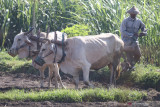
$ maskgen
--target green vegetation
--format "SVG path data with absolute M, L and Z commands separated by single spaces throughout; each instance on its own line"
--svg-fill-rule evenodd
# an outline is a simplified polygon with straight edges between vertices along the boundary
M 157 67 L 150 65 L 144 65 L 140 64 L 138 65 L 138 64 L 136 65 L 137 67 L 133 73 L 132 72 L 132 77 L 136 84 L 142 87 L 143 88 L 147 89 L 148 88 L 152 88 L 156 89 L 160 91 L 160 68 L 158 67 Z
M 0 52 L 0 72 L 18 72 L 16 73 L 20 72 L 31 73 L 32 71 L 33 75 L 35 72 L 35 75 L 38 71 L 31 66 L 31 61 L 32 60 L 28 61 L 25 59 L 19 59 L 17 56 L 13 58 L 14 57 L 11 57 L 8 53 L 4 52 Z
M 159 91 L 160 91 L 160 67 L 157 67 L 152 65 L 136 64 L 136 66 L 134 67 L 136 67 L 134 71 L 126 72 L 123 73 L 117 81 L 118 84 L 130 84 L 127 86 L 131 86 L 132 87 L 136 85 L 139 87 L 144 89 L 153 88 Z M 91 72 L 93 74 L 90 77 L 91 80 L 96 81 L 109 83 L 110 73 L 109 69 L 107 68 L 109 67 L 104 67 L 106 68 L 103 68 L 96 72 L 95 71 Z
M 65 1 L 59 0 L 0 0 L 0 26 L 1 30 L 0 35 L 0 48 L 6 48 L 10 47 L 13 42 L 13 37 L 21 31 L 19 30 L 27 31 L 30 26 L 35 25 L 37 29 L 41 28 L 42 31 L 46 31 L 47 27 L 50 25 L 51 31 L 60 30 L 64 31 L 69 34 L 69 36 L 85 35 L 92 34 L 98 34 L 104 32 L 109 32 L 118 34 L 120 37 L 120 25 L 123 19 L 129 16 L 126 12 L 129 9 L 134 5 L 139 9 L 141 13 L 138 17 L 140 19 L 144 22 L 148 31 L 148 36 L 140 38 L 138 38 L 142 48 L 142 54 L 144 57 L 144 61 L 158 65 L 160 65 L 160 52 L 159 48 L 160 38 L 160 17 L 159 19 L 160 13 L 160 5 L 159 0 L 101 0 L 69 0 Z M 81 27 L 87 32 L 80 31 L 75 28 L 77 26 Z M 34 15 L 35 11 L 35 24 L 33 19 Z
M 61 32 L 65 32 L 66 33 L 68 37 L 79 36 L 86 36 L 90 34 L 91 34 L 91 32 L 88 26 L 82 25 L 75 25 L 71 27 L 68 27 L 62 30 Z
M 59 30 L 59 31 L 66 27 L 66 25 L 72 25 L 77 22 L 76 21 L 73 16 L 72 18 L 71 16 L 71 12 L 68 11 L 72 10 L 72 13 L 76 7 L 76 5 L 74 5 L 76 1 L 69 0 L 61 2 L 63 1 L 59 0 L 0 0 L 0 26 L 1 30 L 0 35 L 0 48 L 9 47 L 10 47 L 13 41 L 14 36 L 19 33 L 22 28 L 23 31 L 27 31 L 29 27 L 30 27 L 35 24 L 37 29 L 41 28 L 42 31 L 46 31 L 47 27 L 50 26 L 51 30 L 53 31 Z M 34 13 L 33 15 L 33 10 L 34 8 L 35 16 L 35 23 L 32 22 L 34 22 L 33 19 Z
M 139 87 L 144 89 L 153 88 L 159 91 L 160 91 L 160 84 L 159 86 L 160 82 L 160 68 L 152 65 L 136 64 L 136 68 L 135 71 L 130 72 L 126 72 L 122 74 L 120 78 L 119 78 L 117 82 L 123 84 L 131 84 L 128 86 L 133 86 L 137 85 Z
M 142 91 L 132 90 L 126 89 L 112 88 L 108 90 L 106 89 L 91 89 L 77 90 L 61 89 L 57 90 L 41 91 L 40 92 L 32 91 L 18 90 L 14 89 L 3 93 L 1 91 L 0 94 L 0 100 L 7 100 L 16 101 L 20 100 L 25 101 L 25 100 L 34 101 L 42 101 L 51 100 L 55 102 L 65 102 L 69 103 L 78 102 L 95 102 L 100 101 L 98 102 L 115 101 L 123 102 L 132 101 L 138 101 L 143 99 L 143 97 L 147 96 L 146 92 Z

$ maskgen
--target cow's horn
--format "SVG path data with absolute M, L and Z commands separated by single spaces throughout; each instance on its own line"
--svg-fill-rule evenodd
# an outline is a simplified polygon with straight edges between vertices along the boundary
M 40 37 L 41 29 L 40 31 L 40 27 L 37 33 L 37 36 Z
M 48 39 L 48 35 L 50 30 L 50 27 L 48 27 L 47 30 L 46 38 Z
M 68 43 L 65 41 L 63 41 L 63 44 L 61 41 L 57 41 L 57 35 L 55 31 L 55 34 L 54 41 L 51 41 L 54 43 L 58 45 L 64 45 L 64 46 Z
M 30 31 L 25 32 L 24 35 L 29 35 L 27 34 L 31 33 L 34 28 L 32 27 L 28 30 Z
M 25 41 L 27 44 L 32 45 L 34 45 L 32 43 L 28 38 L 28 36 Z
M 57 41 L 57 34 L 55 30 L 55 34 L 54 41 Z

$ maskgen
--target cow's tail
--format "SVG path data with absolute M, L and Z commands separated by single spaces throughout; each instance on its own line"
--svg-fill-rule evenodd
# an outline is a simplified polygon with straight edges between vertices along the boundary
M 118 65 L 117 66 L 117 70 L 116 68 L 117 72 L 117 75 L 116 80 L 119 78 L 122 71 L 122 68 L 121 63 L 120 61 Z M 122 45 L 121 49 L 120 58 L 121 56 L 124 60 L 124 62 L 127 62 L 126 57 L 123 50 L 124 48 Z
M 116 80 L 118 80 L 119 76 L 120 78 L 121 70 L 121 64 L 120 59 L 122 55 L 122 51 L 116 56 L 119 56 L 119 61 L 117 61 L 118 65 L 117 63 L 116 73 L 117 72 Z
M 121 70 L 121 63 L 119 61 L 119 65 L 118 63 L 117 68 L 116 72 L 117 70 L 117 75 L 116 80 L 118 80 L 120 76 Z

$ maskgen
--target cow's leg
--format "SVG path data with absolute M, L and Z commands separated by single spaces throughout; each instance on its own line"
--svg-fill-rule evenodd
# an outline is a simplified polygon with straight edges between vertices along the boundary
M 79 75 L 74 75 L 73 77 L 75 85 L 75 89 L 78 89 L 79 79 Z
M 44 86 L 44 73 L 45 67 L 40 69 L 39 68 L 40 74 L 40 87 L 43 88 Z
M 85 84 L 90 86 L 91 88 L 95 87 L 90 83 L 89 78 L 89 72 L 91 65 L 92 64 L 87 63 L 89 64 L 87 64 L 82 67 L 83 73 L 83 79 Z
M 114 84 L 113 83 L 112 81 L 113 79 L 113 71 L 114 73 L 113 69 L 113 65 L 111 64 L 108 65 L 108 66 L 110 70 L 111 74 L 110 72 L 110 85 Z
M 54 71 L 52 66 L 47 67 L 49 68 L 49 77 L 48 84 L 48 88 L 50 88 L 51 84 L 52 74 L 53 76 L 53 71 Z
M 113 85 L 116 86 L 116 77 L 117 69 L 117 65 L 113 65 Z
M 65 89 L 65 87 L 62 82 L 59 72 L 59 68 L 57 64 L 54 65 L 55 69 L 55 79 L 59 81 L 61 86 L 63 86 L 61 87 Z M 57 82 L 56 88 L 58 88 L 58 84 Z
M 62 86 L 63 89 L 67 89 L 66 88 L 63 84 L 60 76 L 59 74 L 57 75 L 58 81 L 59 81 L 61 86 Z
M 121 54 L 119 53 L 117 53 L 114 58 L 113 67 L 113 79 L 114 85 L 116 85 L 116 81 L 117 77 L 116 78 L 117 75 L 115 74 L 120 72 L 120 69 L 118 69 L 120 65 L 120 60 Z
M 55 86 L 55 88 L 59 88 L 58 84 L 57 75 L 58 70 L 54 64 L 53 64 L 51 65 L 50 66 L 50 73 L 49 77 L 48 88 L 50 86 L 53 75 L 54 73 Z
M 55 80 L 54 78 L 55 82 L 55 88 L 58 89 L 59 87 L 58 80 L 56 72 L 54 72 L 54 76 Z

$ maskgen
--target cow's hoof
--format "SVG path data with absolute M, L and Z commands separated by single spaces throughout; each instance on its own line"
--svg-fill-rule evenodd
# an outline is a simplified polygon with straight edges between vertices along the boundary
M 46 87 L 49 89 L 52 87 L 50 86 Z
M 59 89 L 59 85 L 57 85 L 59 84 L 55 85 L 55 89 Z
M 89 86 L 89 88 L 95 88 L 93 84 L 90 83 Z
M 59 87 L 55 87 L 55 89 L 59 89 Z
M 66 89 L 66 87 L 64 86 L 62 86 L 62 89 Z
M 44 86 L 40 86 L 40 88 L 44 88 Z
M 137 67 L 134 66 L 129 69 L 131 71 L 129 72 L 135 71 L 135 68 Z
M 111 89 L 116 87 L 112 84 L 109 84 L 108 87 L 108 89 Z
M 75 90 L 78 90 L 79 89 L 78 86 L 75 86 Z
M 90 85 L 89 87 L 93 89 L 94 87 L 95 89 L 94 85 Z

